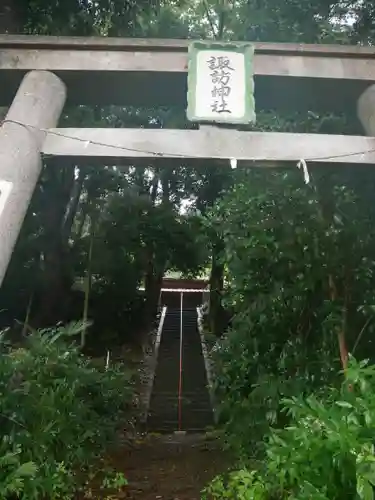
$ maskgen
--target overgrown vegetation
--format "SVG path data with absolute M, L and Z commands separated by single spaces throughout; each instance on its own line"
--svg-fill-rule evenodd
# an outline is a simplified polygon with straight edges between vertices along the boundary
M 0 456 L 0 497 L 4 499 L 18 498 L 28 500 L 44 498 L 55 499 L 68 499 L 94 475 L 102 473 L 107 482 L 112 478 L 112 471 L 103 468 L 102 459 L 107 449 L 113 442 L 118 432 L 130 424 L 128 420 L 132 401 L 131 375 L 121 366 L 111 366 L 107 369 L 95 367 L 82 355 L 74 344 L 72 336 L 78 333 L 82 325 L 70 325 L 70 327 L 31 332 L 22 348 L 13 348 L 3 340 L 1 344 L 0 367 L 0 411 L 1 433 Z
M 371 431 L 362 431 L 368 424 L 363 422 L 372 404 L 367 393 L 347 392 L 347 383 L 358 382 L 363 391 L 372 381 L 365 381 L 374 368 L 355 372 L 347 368 L 349 351 L 359 359 L 369 358 L 373 364 L 374 300 L 373 287 L 374 265 L 372 250 L 374 242 L 374 209 L 367 201 L 368 189 L 373 190 L 373 172 L 359 168 L 355 177 L 349 168 L 338 172 L 326 165 L 310 170 L 311 182 L 305 186 L 302 173 L 295 168 L 282 172 L 249 172 L 237 174 L 234 187 L 217 203 L 210 220 L 225 242 L 221 258 L 226 270 L 226 287 L 222 297 L 233 316 L 230 329 L 216 344 L 213 350 L 216 369 L 215 386 L 226 444 L 235 452 L 243 469 L 226 479 L 218 478 L 209 489 L 214 498 L 325 498 L 371 498 L 373 478 L 369 463 L 372 451 Z M 347 378 L 342 394 L 338 389 L 344 378 L 342 367 Z M 362 458 L 366 463 L 366 479 L 360 464 Z M 254 468 L 254 458 L 261 465 Z
M 370 256 L 374 234 L 372 210 L 360 199 L 361 194 L 348 178 L 346 186 L 335 179 L 327 194 L 327 179 L 322 191 L 318 171 L 314 171 L 313 185 L 305 186 L 301 174 L 297 172 L 271 173 L 267 177 L 251 172 L 244 175 L 219 206 L 216 216 L 217 226 L 221 228 L 226 245 L 225 261 L 228 269 L 228 284 L 226 300 L 235 314 L 231 331 L 217 346 L 218 374 L 216 381 L 219 399 L 223 401 L 223 411 L 229 414 L 228 428 L 239 425 L 248 438 L 234 429 L 228 433 L 239 438 L 239 445 L 248 447 L 248 441 L 264 433 L 269 423 L 282 425 L 283 419 L 278 413 L 280 397 L 312 390 L 335 381 L 339 367 L 339 344 L 343 341 L 350 351 L 358 354 L 368 352 L 373 323 L 373 302 L 372 279 L 374 263 Z M 354 208 L 356 215 L 356 227 L 348 220 Z M 341 351 L 342 363 L 346 363 L 346 353 Z M 331 208 L 329 212 L 325 208 L 328 204 Z
M 93 321 L 86 338 L 85 352 L 102 353 L 110 346 L 131 342 L 141 344 L 155 317 L 162 277 L 169 270 L 189 275 L 210 274 L 211 291 L 210 306 L 205 325 L 217 341 L 212 353 L 215 364 L 215 388 L 225 443 L 233 451 L 241 471 L 214 481 L 207 491 L 216 498 L 372 498 L 372 436 L 373 390 L 374 279 L 375 217 L 373 200 L 375 177 L 372 169 L 308 164 L 311 182 L 305 186 L 302 173 L 294 164 L 283 170 L 232 171 L 229 166 L 152 163 L 145 168 L 133 166 L 50 165 L 46 162 L 5 281 L 0 292 L 1 324 L 7 326 L 26 319 L 37 329 L 84 317 Z M 0 457 L 0 496 L 9 496 L 18 490 L 22 498 L 40 498 L 44 493 L 56 499 L 71 494 L 77 468 L 88 465 L 102 452 L 123 409 L 130 401 L 129 384 L 121 370 L 95 371 L 78 350 L 59 339 L 52 343 L 47 332 L 32 334 L 21 351 L 4 346 L 0 362 L 2 451 Z M 373 44 L 375 40 L 375 3 L 368 1 L 298 1 L 215 0 L 140 2 L 59 2 L 6 0 L 0 7 L 0 30 L 18 33 L 140 36 L 310 43 Z M 182 108 L 80 107 L 66 110 L 62 122 L 76 126 L 175 128 L 189 127 Z M 258 130 L 348 134 L 362 134 L 358 121 L 348 113 L 336 117 L 317 108 L 298 114 L 257 109 Z M 369 357 L 369 366 L 354 363 L 347 368 L 349 351 L 359 360 Z
M 304 398 L 301 394 L 282 400 L 283 411 L 288 416 L 289 425 L 280 430 L 272 429 L 265 439 L 265 459 L 261 465 L 251 470 L 245 468 L 228 476 L 216 478 L 207 489 L 206 494 L 215 499 L 231 498 L 241 500 L 296 499 L 333 500 L 358 498 L 365 500 L 373 498 L 373 488 L 375 484 L 375 465 L 373 437 L 375 401 L 374 396 L 375 366 L 368 366 L 366 361 L 357 364 L 353 359 L 341 388 L 326 390 L 324 396 L 312 394 Z

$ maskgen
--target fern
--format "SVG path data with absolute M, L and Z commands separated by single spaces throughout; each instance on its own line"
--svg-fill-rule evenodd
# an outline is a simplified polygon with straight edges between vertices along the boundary
M 5 500 L 16 497 L 25 500 L 36 500 L 40 498 L 66 499 L 72 497 L 78 485 L 75 472 L 90 467 L 100 451 L 110 442 L 114 441 L 115 433 L 123 418 L 123 411 L 131 407 L 132 393 L 131 381 L 128 373 L 114 365 L 106 371 L 94 368 L 74 343 L 69 344 L 71 338 L 79 333 L 84 326 L 82 321 L 65 326 L 60 325 L 52 329 L 30 332 L 22 349 L 6 349 L 0 357 L 0 444 L 0 499 Z

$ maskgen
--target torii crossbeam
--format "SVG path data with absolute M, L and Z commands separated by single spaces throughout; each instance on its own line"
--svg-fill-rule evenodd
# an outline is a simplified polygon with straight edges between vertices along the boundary
M 373 164 L 375 159 L 375 48 L 344 46 L 285 44 L 255 44 L 254 70 L 257 106 L 262 109 L 330 111 L 339 112 L 344 110 L 358 118 L 367 136 L 259 133 L 219 129 L 185 130 L 159 129 L 56 129 L 65 101 L 74 104 L 110 104 L 140 106 L 176 105 L 186 107 L 186 83 L 189 40 L 162 40 L 9 36 L 0 36 L 0 105 L 11 105 L 0 130 L 0 286 L 4 276 L 27 209 L 41 170 L 43 154 L 76 162 L 94 161 L 116 164 L 156 160 L 170 161 L 180 158 L 221 162 L 234 157 L 245 164 L 269 164 L 305 159 L 315 162 Z

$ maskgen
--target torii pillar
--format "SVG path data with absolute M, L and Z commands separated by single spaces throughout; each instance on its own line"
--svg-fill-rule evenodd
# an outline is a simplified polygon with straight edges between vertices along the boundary
M 42 168 L 42 161 L 41 152 L 45 134 L 44 129 L 56 127 L 66 99 L 66 91 L 64 83 L 54 74 L 47 71 L 30 71 L 24 78 L 9 110 L 0 128 L 0 287 L 3 280 L 28 207 Z
M 375 137 L 375 85 L 371 85 L 363 92 L 358 101 L 357 108 L 357 114 L 363 128 L 367 136 Z

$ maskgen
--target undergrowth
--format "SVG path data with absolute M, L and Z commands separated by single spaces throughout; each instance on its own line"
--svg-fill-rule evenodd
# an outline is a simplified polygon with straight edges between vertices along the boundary
M 83 356 L 73 342 L 71 336 L 77 334 L 83 326 L 78 324 L 68 327 L 32 332 L 27 338 L 22 348 L 13 348 L 2 339 L 0 361 L 0 499 L 45 500 L 71 499 L 79 487 L 83 489 L 88 477 L 93 478 L 97 472 L 103 477 L 106 485 L 111 483 L 112 471 L 103 471 L 99 458 L 114 439 L 121 423 L 123 425 L 132 400 L 131 375 L 121 366 L 100 369 L 93 367 L 88 359 Z M 122 485 L 125 481 L 114 474 L 113 484 Z
M 265 458 L 260 467 L 252 468 L 243 468 L 226 476 L 217 477 L 208 487 L 205 492 L 205 498 L 216 499 L 259 500 L 372 500 L 374 496 L 375 474 L 374 434 L 375 424 L 375 366 L 368 366 L 366 362 L 357 363 L 352 359 L 345 380 L 340 388 L 331 388 L 323 398 L 313 393 L 305 397 L 301 396 L 284 399 L 282 403 L 289 420 L 288 424 L 282 429 L 272 428 L 264 440 Z

